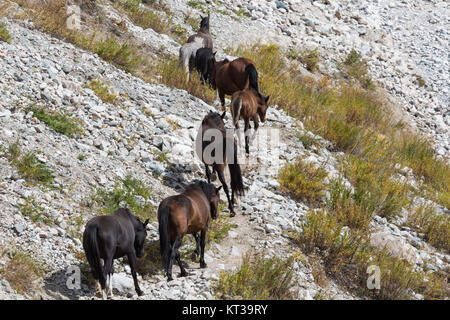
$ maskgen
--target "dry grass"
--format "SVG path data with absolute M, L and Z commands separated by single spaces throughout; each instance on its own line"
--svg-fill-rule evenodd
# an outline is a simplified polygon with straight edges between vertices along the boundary
M 321 202 L 323 197 L 323 192 L 327 186 L 323 182 L 324 178 L 329 174 L 322 168 L 316 167 L 312 162 L 306 163 L 299 158 L 294 164 L 288 164 L 279 171 L 278 179 L 280 183 L 282 192 L 285 192 L 295 199 L 307 202 L 310 204 L 317 204 Z
M 44 275 L 45 267 L 41 264 L 28 253 L 18 249 L 11 249 L 11 250 L 2 252 L 2 256 L 7 255 L 9 258 L 5 265 L 0 268 L 0 275 L 5 278 L 14 290 L 23 295 L 29 295 L 33 293 L 33 291 L 37 289 L 36 282 L 39 279 Z
M 171 57 L 159 62 L 157 69 L 157 72 L 159 76 L 159 81 L 164 84 L 170 87 L 174 87 L 185 90 L 191 94 L 201 99 L 207 103 L 212 104 L 216 97 L 215 91 L 211 89 L 207 86 L 201 84 L 199 75 L 195 72 L 192 72 L 189 81 L 187 80 L 186 75 L 178 66 L 178 59 L 174 57 Z
M 414 212 L 410 213 L 406 224 L 424 234 L 427 242 L 437 248 L 441 249 L 448 254 L 450 253 L 450 217 L 446 214 L 437 214 L 435 209 L 432 207 L 423 205 L 415 210 Z
M 94 79 L 89 82 L 85 85 L 85 87 L 91 89 L 103 102 L 111 104 L 115 104 L 119 102 L 117 95 L 110 93 L 110 90 L 108 84 L 104 84 L 103 82 L 98 79 Z
M 5 42 L 10 43 L 12 38 L 7 28 L 5 23 L 1 22 L 0 23 L 0 41 L 1 41 Z
M 277 257 L 265 258 L 263 253 L 257 254 L 246 254 L 243 259 L 240 269 L 234 272 L 221 272 L 220 278 L 216 283 L 214 288 L 216 297 L 220 299 L 257 300 L 271 300 L 294 299 L 294 294 L 290 290 L 294 285 L 294 271 L 293 269 L 294 257 L 283 259 Z

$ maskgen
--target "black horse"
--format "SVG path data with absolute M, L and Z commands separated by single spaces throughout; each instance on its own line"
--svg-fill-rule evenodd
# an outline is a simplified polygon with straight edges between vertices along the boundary
M 87 222 L 83 236 L 83 247 L 93 275 L 96 282 L 96 292 L 101 291 L 104 300 L 107 295 L 112 296 L 112 289 L 111 276 L 113 272 L 113 260 L 127 255 L 132 274 L 136 292 L 140 297 L 143 293 L 139 287 L 135 268 L 136 264 L 136 257 L 142 257 L 144 254 L 144 242 L 147 234 L 146 229 L 149 220 L 148 219 L 143 223 L 126 208 L 120 208 L 112 214 L 108 216 L 97 216 Z M 103 267 L 100 259 L 103 259 Z
M 216 52 L 213 53 L 212 49 L 208 48 L 201 48 L 197 50 L 195 60 L 195 66 L 196 70 L 200 73 L 201 79 L 200 79 L 202 84 L 204 84 L 208 80 L 211 73 L 210 67 L 211 63 L 210 61 L 211 61 L 215 60 L 215 56 Z

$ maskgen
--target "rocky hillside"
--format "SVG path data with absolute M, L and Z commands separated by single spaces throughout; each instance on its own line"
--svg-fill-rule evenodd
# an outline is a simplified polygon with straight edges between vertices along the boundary
M 352 183 L 341 174 L 343 152 L 333 151 L 332 143 L 306 130 L 301 122 L 273 104 L 268 110 L 267 121 L 257 133 L 262 137 L 276 131 L 280 141 L 269 149 L 251 144 L 251 162 L 241 154 L 246 196 L 240 199 L 236 217 L 230 219 L 227 209 L 222 210 L 220 220 L 212 229 L 205 256 L 208 269 L 200 269 L 197 262 L 188 261 L 190 276 L 177 279 L 178 266 L 174 267 L 175 280 L 168 283 L 159 268 L 158 227 L 154 210 L 162 199 L 179 192 L 192 180 L 204 177 L 204 167 L 195 155 L 193 146 L 200 120 L 211 110 L 219 110 L 219 101 L 209 104 L 183 90 L 162 85 L 157 79 L 147 82 L 136 72 L 129 73 L 96 54 L 49 32 L 32 18 L 24 20 L 16 1 L 0 1 L 1 22 L 11 38 L 0 42 L 0 275 L 0 299 L 91 299 L 94 295 L 81 243 L 81 234 L 88 219 L 94 215 L 108 213 L 120 199 L 141 215 L 152 218 L 148 234 L 147 255 L 139 266 L 139 279 L 144 295 L 137 298 L 127 263 L 117 262 L 113 279 L 116 299 L 212 299 L 218 296 L 216 284 L 221 275 L 239 270 L 246 252 L 264 252 L 264 258 L 298 256 L 292 264 L 293 276 L 291 297 L 301 299 L 363 299 L 372 297 L 348 285 L 346 280 L 324 267 L 327 259 L 306 252 L 293 238 L 292 234 L 303 234 L 310 209 L 317 207 L 307 201 L 295 200 L 280 186 L 279 173 L 283 165 L 299 158 L 325 171 L 324 185 L 342 177 L 344 187 L 353 188 Z M 319 78 L 323 75 L 337 73 L 336 61 L 352 49 L 357 49 L 366 60 L 370 75 L 378 87 L 385 92 L 394 114 L 422 135 L 432 138 L 437 159 L 447 159 L 450 148 L 449 76 L 448 72 L 449 8 L 447 3 L 435 1 L 377 1 L 362 5 L 349 1 L 167 1 L 166 7 L 155 7 L 153 1 L 144 1 L 143 8 L 171 16 L 171 25 L 181 26 L 189 35 L 193 30 L 188 18 L 210 11 L 214 45 L 221 57 L 229 53 L 226 49 L 253 43 L 274 43 L 285 49 L 318 49 L 321 59 L 314 75 L 301 65 L 299 72 Z M 371 246 L 407 263 L 411 270 L 448 277 L 450 259 L 448 244 L 439 247 L 423 233 L 407 224 L 409 214 L 425 203 L 434 207 L 438 216 L 448 220 L 449 209 L 423 196 L 411 197 L 412 206 L 403 206 L 400 215 L 392 218 L 375 215 L 369 225 Z M 142 28 L 114 1 L 85 1 L 95 4 L 95 10 L 88 5 L 82 7 L 84 29 L 99 15 L 110 24 L 126 26 L 118 38 L 128 38 L 141 50 L 148 50 L 153 59 L 164 60 L 169 55 L 176 55 L 180 46 L 173 32 L 160 33 L 150 28 Z M 82 286 L 72 289 L 66 284 L 71 266 L 79 266 L 82 271 Z M 402 167 L 397 178 L 420 188 L 420 179 L 407 167 Z M 189 235 L 184 241 L 183 252 L 186 260 L 194 247 Z M 426 294 L 414 288 L 407 289 L 409 299 L 423 299 Z M 309 137 L 314 142 L 311 148 L 298 135 Z M 448 235 L 448 222 L 439 230 Z M 440 297 L 448 298 L 448 288 L 444 288 Z M 337 237 L 346 237 L 347 225 Z M 331 197 L 329 190 L 324 192 L 324 198 Z M 112 37 L 107 27 L 102 32 Z M 226 125 L 231 128 L 230 113 Z

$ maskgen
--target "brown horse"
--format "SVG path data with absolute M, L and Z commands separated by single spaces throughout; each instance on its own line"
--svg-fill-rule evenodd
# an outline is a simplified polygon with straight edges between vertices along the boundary
M 258 115 L 261 122 L 265 122 L 268 105 L 269 96 L 265 97 L 258 93 L 252 89 L 246 89 L 244 90 L 235 92 L 232 96 L 230 107 L 234 125 L 237 130 L 239 127 L 239 120 L 243 119 L 245 125 L 244 129 L 245 135 L 245 149 L 247 154 L 249 154 L 249 138 L 250 120 L 254 121 L 254 126 L 255 134 L 259 126 Z
M 203 119 L 196 141 L 196 152 L 205 165 L 205 169 L 208 182 L 212 181 L 209 166 L 212 166 L 214 175 L 217 172 L 220 182 L 221 182 L 227 197 L 231 217 L 235 216 L 233 204 L 235 201 L 235 195 L 240 196 L 244 194 L 244 189 L 241 170 L 237 160 L 237 144 L 232 132 L 227 133 L 223 119 L 226 112 L 221 115 L 215 112 L 210 112 Z M 224 172 L 228 156 L 228 166 L 231 178 L 231 185 L 232 195 L 230 200 L 229 190 L 225 180 Z
M 231 95 L 237 91 L 252 88 L 257 92 L 259 92 L 258 83 L 258 73 L 253 62 L 249 59 L 240 57 L 232 61 L 226 59 L 222 61 L 218 62 L 213 59 L 210 60 L 210 65 L 209 69 L 211 73 L 209 77 L 211 86 L 215 91 L 217 88 L 222 107 L 225 109 L 225 95 Z
M 184 277 L 187 273 L 183 266 L 178 249 L 185 234 L 194 234 L 197 241 L 197 232 L 201 231 L 200 240 L 201 244 L 200 267 L 205 269 L 207 265 L 204 260 L 204 254 L 206 234 L 209 224 L 210 218 L 215 219 L 217 215 L 217 208 L 220 200 L 219 191 L 221 187 L 215 188 L 213 184 L 207 183 L 204 181 L 198 181 L 188 186 L 182 194 L 168 197 L 161 202 L 158 209 L 158 214 L 160 241 L 160 248 L 164 267 L 169 281 L 172 280 L 172 267 L 175 258 L 181 270 L 181 276 Z

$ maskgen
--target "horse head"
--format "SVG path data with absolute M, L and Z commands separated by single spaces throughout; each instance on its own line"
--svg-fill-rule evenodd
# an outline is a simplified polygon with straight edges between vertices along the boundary
M 207 66 L 207 73 L 208 80 L 210 85 L 213 90 L 216 90 L 216 81 L 215 83 L 216 70 L 217 60 L 216 62 L 215 56 L 216 52 L 215 52 L 208 57 Z
M 259 98 L 258 105 L 258 114 L 261 121 L 261 122 L 265 122 L 266 118 L 266 113 L 268 108 L 268 104 L 269 96 L 265 97 L 258 93 L 260 100 Z
M 144 224 L 136 217 L 135 216 L 136 221 L 133 223 L 135 231 L 135 235 L 134 246 L 137 258 L 138 257 L 139 258 L 143 257 L 144 253 L 144 244 L 147 234 L 146 227 L 149 221 L 149 219 L 145 220 Z
M 202 31 L 206 33 L 209 33 L 209 22 L 210 16 L 208 13 L 208 16 L 204 17 L 201 16 L 200 29 L 199 31 Z

